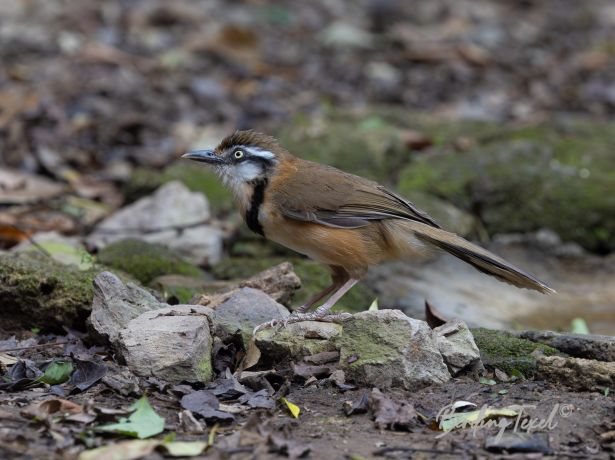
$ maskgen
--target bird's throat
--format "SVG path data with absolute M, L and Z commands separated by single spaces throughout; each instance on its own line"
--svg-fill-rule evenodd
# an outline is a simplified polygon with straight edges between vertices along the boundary
M 251 182 L 253 189 L 249 205 L 246 212 L 245 219 L 247 225 L 252 231 L 261 235 L 265 236 L 263 228 L 259 220 L 259 212 L 264 199 L 265 193 L 268 183 L 268 179 L 264 178 Z

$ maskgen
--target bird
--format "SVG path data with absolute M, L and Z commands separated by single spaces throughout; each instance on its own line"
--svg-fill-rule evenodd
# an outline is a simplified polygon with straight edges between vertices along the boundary
M 367 273 L 369 268 L 390 260 L 416 260 L 438 250 L 447 252 L 486 274 L 518 287 L 548 293 L 556 292 L 542 281 L 492 253 L 443 228 L 425 212 L 403 197 L 374 181 L 342 171 L 331 166 L 305 160 L 291 154 L 274 137 L 252 130 L 234 131 L 226 137 L 213 149 L 191 151 L 182 155 L 183 158 L 207 164 L 231 191 L 237 208 L 250 230 L 327 266 L 331 275 L 331 285 L 313 296 L 295 310 L 285 323 L 309 320 L 334 321 L 340 318 L 340 314 L 332 315 L 329 310 Z M 319 303 L 318 307 L 312 312 L 307 311 Z

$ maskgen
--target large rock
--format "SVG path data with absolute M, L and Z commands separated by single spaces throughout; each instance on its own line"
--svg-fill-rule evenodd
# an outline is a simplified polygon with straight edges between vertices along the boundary
M 615 158 L 612 154 L 612 146 L 615 141 L 615 125 L 590 122 L 557 120 L 547 124 L 508 128 L 485 124 L 476 127 L 475 132 L 490 130 L 481 140 L 481 144 L 462 152 L 444 144 L 435 154 L 417 157 L 400 174 L 399 190 L 410 197 L 417 190 L 437 195 L 467 210 L 478 210 L 481 221 L 490 234 L 534 231 L 543 228 L 550 228 L 560 235 L 564 241 L 573 241 L 592 251 L 605 252 L 615 250 L 615 198 L 611 192 L 615 176 Z
M 586 334 L 559 333 L 551 331 L 524 331 L 516 334 L 520 338 L 542 343 L 574 357 L 610 362 L 615 361 L 615 338 L 611 336 Z
M 101 222 L 89 237 L 88 242 L 92 245 L 101 248 L 113 242 L 128 238 L 136 238 L 152 243 L 159 243 L 176 250 L 187 259 L 198 264 L 213 264 L 220 260 L 222 253 L 222 231 L 208 224 L 210 217 L 209 203 L 202 193 L 193 193 L 180 182 L 174 181 L 161 186 L 155 193 L 121 209 Z
M 83 329 L 86 319 L 90 312 L 93 296 L 92 281 L 99 270 L 80 270 L 75 266 L 65 265 L 41 254 L 33 253 L 10 255 L 0 255 L 0 312 L 3 318 L 2 323 L 4 327 L 16 327 L 27 328 L 36 327 L 60 329 L 65 326 L 79 329 Z
M 451 377 L 438 348 L 436 336 L 425 322 L 408 317 L 398 310 L 380 310 L 357 313 L 344 322 L 342 336 L 340 340 L 340 367 L 345 370 L 347 376 L 360 384 L 382 387 L 400 387 L 411 390 L 433 384 L 445 383 Z
M 103 272 L 94 279 L 94 295 L 91 315 L 88 321 L 92 335 L 100 341 L 108 343 L 114 348 L 118 348 L 120 331 L 133 319 L 145 312 L 162 308 L 166 305 L 160 303 L 154 296 L 142 288 L 133 283 L 124 284 L 117 276 L 109 272 Z
M 603 391 L 614 387 L 615 383 L 615 363 L 611 362 L 604 362 L 579 358 L 567 358 L 556 356 L 541 356 L 537 358 L 537 377 L 543 379 L 553 381 L 567 386 L 579 391 Z
M 235 292 L 225 301 L 215 307 L 214 319 L 216 326 L 220 328 L 227 334 L 241 334 L 243 341 L 247 345 L 251 339 L 254 328 L 260 324 L 275 319 L 282 319 L 289 316 L 288 310 L 282 305 L 276 302 L 266 294 L 259 290 L 247 287 L 243 287 Z
M 298 361 L 303 357 L 323 352 L 334 351 L 339 348 L 339 341 L 342 331 L 342 325 L 333 323 L 313 321 L 306 321 L 276 327 L 259 330 L 255 337 L 255 344 L 261 352 L 261 362 L 277 363 L 290 360 Z
M 210 331 L 210 317 L 213 312 L 208 307 L 189 305 L 178 305 L 147 312 L 130 321 L 119 334 L 120 352 L 132 372 L 141 377 L 153 376 L 169 382 L 178 383 L 182 381 L 195 382 L 206 382 L 211 380 L 213 375 L 212 356 L 212 348 L 213 340 Z
M 543 354 L 549 356 L 557 354 L 558 350 L 543 344 L 534 342 L 516 337 L 511 332 L 481 328 L 475 328 L 471 330 L 476 344 L 479 348 L 483 364 L 492 368 L 497 368 L 504 371 L 510 375 L 518 375 L 519 373 L 528 378 L 534 376 L 536 372 L 536 354 Z
M 106 266 L 130 274 L 145 286 L 157 277 L 171 274 L 195 277 L 202 277 L 203 273 L 198 267 L 182 258 L 178 253 L 162 245 L 149 243 L 138 239 L 126 239 L 112 243 L 100 250 L 97 256 L 99 261 Z
M 220 291 L 220 294 L 205 294 L 196 299 L 195 303 L 210 306 L 213 301 L 212 295 L 219 298 L 225 295 L 229 297 L 237 290 L 246 287 L 257 289 L 267 294 L 274 300 L 286 306 L 288 306 L 296 291 L 301 288 L 301 281 L 299 277 L 295 272 L 292 264 L 288 262 L 283 262 L 254 275 L 247 279 L 238 281 L 216 282 L 211 284 L 208 291 Z
M 453 376 L 460 374 L 463 370 L 479 370 L 483 367 L 480 358 L 480 353 L 472 334 L 465 323 L 460 320 L 455 320 L 447 323 L 434 329 L 439 350 L 442 355 L 444 360 Z

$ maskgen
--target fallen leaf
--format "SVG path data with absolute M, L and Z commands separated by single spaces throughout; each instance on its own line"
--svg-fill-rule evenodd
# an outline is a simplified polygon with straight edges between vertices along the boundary
M 379 309 L 378 303 L 378 299 L 376 297 L 370 305 L 368 309 L 368 311 L 378 311 Z
M 130 440 L 93 449 L 84 451 L 79 455 L 78 460 L 134 460 L 142 458 L 152 453 L 161 442 L 156 440 Z
M 440 420 L 439 427 L 442 431 L 447 432 L 457 428 L 461 428 L 470 425 L 479 421 L 502 417 L 516 417 L 519 413 L 512 409 L 507 408 L 497 409 L 483 407 L 481 409 L 468 412 L 452 413 L 448 414 Z
M 97 363 L 93 361 L 83 360 L 73 358 L 76 368 L 68 383 L 81 391 L 84 391 L 91 387 L 105 376 L 107 372 L 107 366 L 101 363 Z
M 425 299 L 425 311 L 426 321 L 430 327 L 433 329 L 442 325 L 448 322 L 446 318 L 439 310 L 434 307 Z
M 61 415 L 73 415 L 83 413 L 83 407 L 80 405 L 64 399 L 51 399 L 31 404 L 26 407 L 21 413 L 26 416 L 34 418 L 38 418 L 42 419 L 50 415 L 58 414 Z
M 571 322 L 571 333 L 580 334 L 590 334 L 590 331 L 588 326 L 586 322 L 583 318 L 574 318 Z
M 175 441 L 171 442 L 166 442 L 161 445 L 167 452 L 170 456 L 177 457 L 191 457 L 195 456 L 200 455 L 206 450 L 208 446 L 208 442 L 198 441 L 193 441 L 189 442 L 183 441 Z
M 367 413 L 369 406 L 369 391 L 366 391 L 361 394 L 361 396 L 353 401 L 346 401 L 343 407 L 344 411 L 347 416 L 358 414 Z
M 479 379 L 479 383 L 481 384 L 488 385 L 496 385 L 497 383 L 495 380 L 484 377 L 480 377 Z
M 37 382 L 45 383 L 50 385 L 54 385 L 63 383 L 69 380 L 71 374 L 73 370 L 73 366 L 71 362 L 67 361 L 53 361 L 46 366 L 43 374 L 36 379 Z
M 9 354 L 0 353 L 0 364 L 7 366 L 11 366 L 19 361 L 19 359 L 15 357 L 8 355 Z
M 252 337 L 247 347 L 246 354 L 243 359 L 239 366 L 239 372 L 252 367 L 256 365 L 260 359 L 261 353 L 257 346 L 256 346 L 254 341 L 254 337 Z
M 181 406 L 186 409 L 201 416 L 207 421 L 230 422 L 234 421 L 235 418 L 232 414 L 218 410 L 221 404 L 211 390 L 200 390 L 186 395 L 181 398 Z
M 370 408 L 374 416 L 376 426 L 380 429 L 386 428 L 393 429 L 402 429 L 407 430 L 417 423 L 417 414 L 413 406 L 403 401 L 395 401 L 386 396 L 379 389 L 375 388 L 371 391 L 370 400 Z
M 285 397 L 281 397 L 279 400 L 286 405 L 286 406 L 291 414 L 294 418 L 298 418 L 299 416 L 301 411 L 299 407 L 286 399 Z
M 114 432 L 129 436 L 136 437 L 141 439 L 150 437 L 160 433 L 164 430 L 165 420 L 157 414 L 151 406 L 145 394 L 129 408 L 135 411 L 126 419 L 124 419 L 117 423 L 104 425 L 97 427 L 98 431 Z

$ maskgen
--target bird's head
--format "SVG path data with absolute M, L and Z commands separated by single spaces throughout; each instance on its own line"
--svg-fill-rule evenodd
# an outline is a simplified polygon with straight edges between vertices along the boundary
M 193 151 L 186 153 L 181 157 L 208 164 L 220 176 L 226 185 L 235 190 L 245 184 L 251 184 L 268 179 L 274 173 L 277 166 L 287 153 L 277 142 L 273 137 L 249 130 L 251 131 L 237 131 L 223 139 L 215 149 Z

